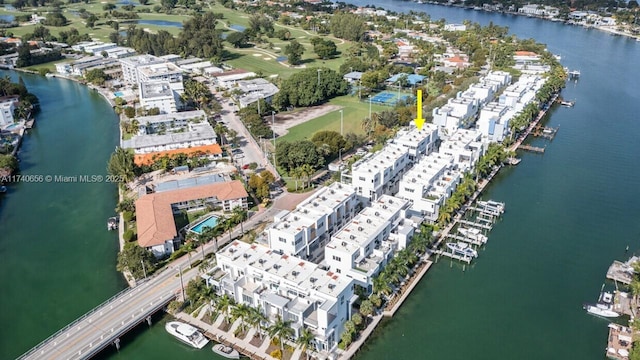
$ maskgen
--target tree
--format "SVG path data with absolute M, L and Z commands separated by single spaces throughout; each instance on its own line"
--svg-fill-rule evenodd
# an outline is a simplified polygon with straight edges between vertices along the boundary
M 0 169 L 7 169 L 12 173 L 13 173 L 18 170 L 18 162 L 16 157 L 10 154 L 3 154 L 5 155 L 0 155 Z
M 307 352 L 308 348 L 312 345 L 315 338 L 315 337 L 311 331 L 305 327 L 304 326 L 301 330 L 299 335 L 297 339 L 296 338 L 296 343 L 301 350 L 302 352 L 306 354 L 306 359 L 308 360 L 309 359 L 309 355 Z
M 239 32 L 235 31 L 237 32 L 232 32 L 227 36 L 225 40 L 235 47 L 233 48 L 239 48 L 243 47 L 246 43 L 247 39 L 246 33 L 244 32 Z
M 34 38 L 39 39 L 44 42 L 48 40 L 51 36 L 49 29 L 41 25 L 37 25 L 34 29 L 32 34 Z
M 216 311 L 221 312 L 223 312 L 222 313 L 224 317 L 224 322 L 229 325 L 229 315 L 230 309 L 234 302 L 227 294 L 225 294 L 221 297 L 219 297 L 215 305 L 215 307 Z
M 115 151 L 111 156 L 108 163 L 107 169 L 110 174 L 116 176 L 123 182 L 127 182 L 131 181 L 135 177 L 134 170 L 133 153 L 127 150 L 120 147 L 117 147 Z
M 153 254 L 149 251 L 139 246 L 135 243 L 127 243 L 122 251 L 118 255 L 117 266 L 117 270 L 122 272 L 128 270 L 135 279 L 143 278 L 146 272 L 147 275 L 155 269 L 155 264 L 156 260 Z
M 357 15 L 349 13 L 339 13 L 334 14 L 331 18 L 330 25 L 330 30 L 336 37 L 352 41 L 359 42 L 363 41 L 366 28 L 363 18 Z
M 333 41 L 329 40 L 322 40 L 315 44 L 313 48 L 315 53 L 321 59 L 327 59 L 331 58 L 337 54 L 337 46 Z
M 335 131 L 327 130 L 322 131 L 318 131 L 312 136 L 311 140 L 317 147 L 321 147 L 323 144 L 327 144 L 329 146 L 330 152 L 328 155 L 338 155 L 339 151 L 347 146 L 345 138 L 339 133 Z
M 89 82 L 98 85 L 103 85 L 107 79 L 107 75 L 105 73 L 102 69 L 91 69 L 85 73 L 85 79 Z M 125 113 L 126 115 L 126 110 Z
M 131 212 L 131 213 L 135 212 L 135 200 L 134 198 L 125 196 L 122 199 L 116 206 L 115 211 L 118 213 L 127 212 Z
M 301 62 L 302 56 L 305 50 L 304 46 L 296 40 L 293 40 L 285 47 L 284 52 L 288 59 L 287 60 L 289 64 L 293 65 L 297 65 Z
M 86 25 L 88 28 L 92 28 L 94 27 L 96 22 L 98 21 L 98 17 L 96 15 L 92 14 L 86 19 Z
M 287 338 L 293 336 L 294 330 L 290 327 L 291 321 L 284 321 L 279 315 L 273 324 L 273 325 L 268 328 L 268 332 L 269 336 L 273 338 L 277 338 L 280 344 L 281 350 L 284 355 L 284 340 Z
M 281 81 L 280 86 L 280 92 L 276 94 L 273 100 L 273 106 L 277 109 L 283 109 L 290 106 L 300 106 L 305 107 L 315 105 L 337 96 L 347 94 L 349 88 L 348 84 L 338 72 L 328 68 L 311 68 L 300 71 L 294 74 L 286 80 Z
M 233 214 L 233 221 L 237 223 L 240 223 L 241 227 L 241 233 L 244 234 L 243 223 L 246 220 L 247 216 L 247 211 L 243 208 L 239 206 L 237 206 L 232 209 Z
M 67 18 L 59 12 L 51 12 L 46 15 L 46 16 L 45 20 L 41 22 L 45 25 L 50 26 L 52 26 L 59 27 L 66 26 L 68 22 Z
M 246 321 L 247 319 L 250 315 L 250 309 L 251 309 L 248 305 L 244 304 L 237 304 L 231 309 L 232 321 L 238 320 L 239 318 L 241 322 L 240 327 L 243 334 L 246 330 Z
M 373 314 L 373 305 L 372 301 L 368 300 L 365 300 L 361 302 L 360 308 L 360 312 L 363 316 L 367 317 Z
M 135 110 L 136 109 L 130 106 L 126 106 L 124 109 L 124 114 L 130 119 L 135 117 L 136 115 Z
M 247 320 L 250 326 L 254 327 L 259 335 L 262 340 L 262 324 L 267 321 L 266 317 L 262 312 L 261 307 L 251 307 L 249 315 Z
M 318 151 L 317 146 L 312 142 L 308 140 L 299 140 L 301 141 L 279 143 L 276 152 L 276 157 L 277 155 L 279 165 L 290 171 L 303 165 L 308 164 L 314 168 L 318 168 L 324 165 L 324 158 Z

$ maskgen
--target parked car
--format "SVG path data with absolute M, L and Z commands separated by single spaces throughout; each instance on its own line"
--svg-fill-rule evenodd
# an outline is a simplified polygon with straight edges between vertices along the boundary
M 250 165 L 249 167 L 249 164 L 244 164 L 242 167 L 243 170 L 245 170 L 249 169 Z

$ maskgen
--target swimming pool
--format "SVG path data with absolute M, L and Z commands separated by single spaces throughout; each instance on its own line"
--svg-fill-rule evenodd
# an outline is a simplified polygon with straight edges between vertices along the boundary
M 195 225 L 188 230 L 197 234 L 202 234 L 206 227 L 213 228 L 217 225 L 218 218 L 214 216 L 211 216 L 203 220 Z
M 124 93 L 120 91 L 112 93 L 115 95 L 113 96 L 119 97 L 123 97 L 124 95 Z

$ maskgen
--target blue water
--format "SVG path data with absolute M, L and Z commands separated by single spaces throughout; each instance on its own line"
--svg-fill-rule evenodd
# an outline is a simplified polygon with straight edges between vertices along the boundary
M 183 24 L 179 22 L 160 20 L 137 20 L 136 22 L 137 24 L 148 25 L 164 26 L 171 27 L 182 28 Z
M 11 22 L 15 20 L 15 16 L 13 15 L 0 15 L 0 20 L 3 20 L 7 22 Z
M 234 30 L 242 32 L 243 31 L 247 28 L 245 27 L 240 25 L 234 24 L 233 24 L 228 27 Z
M 204 228 L 208 227 L 211 228 L 215 227 L 217 224 L 218 218 L 214 216 L 212 216 L 208 218 L 197 224 L 189 230 L 197 234 L 201 234 L 204 230 Z
M 117 92 L 112 93 L 115 95 L 113 96 L 119 97 L 123 97 L 124 95 L 124 93 L 119 91 Z

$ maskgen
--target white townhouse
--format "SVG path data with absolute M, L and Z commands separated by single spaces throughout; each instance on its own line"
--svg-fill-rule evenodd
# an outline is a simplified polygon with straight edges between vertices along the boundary
M 177 94 L 173 91 L 169 82 L 164 81 L 162 82 L 145 82 L 139 83 L 139 98 L 141 107 L 148 109 L 158 108 L 161 114 L 169 114 L 176 113 L 178 108 L 178 101 L 176 100 Z
M 0 98 L 0 128 L 14 123 L 14 112 L 19 102 L 19 98 L 16 96 L 7 96 Z
M 546 80 L 538 75 L 522 75 L 517 82 L 507 87 L 499 97 L 498 102 L 502 105 L 510 107 L 517 112 L 521 111 L 527 104 L 535 99 L 535 94 L 542 86 Z
M 503 71 L 490 71 L 487 75 L 483 77 L 482 81 L 486 83 L 493 83 L 497 84 L 499 88 L 510 85 L 512 81 L 512 77 L 510 73 Z
M 291 322 L 290 326 L 294 331 L 293 339 L 299 336 L 303 328 L 310 330 L 314 336 L 311 348 L 321 352 L 330 352 L 336 349 L 346 321 L 351 317 L 351 309 L 358 296 L 354 294 L 353 280 L 344 275 L 328 271 L 318 265 L 290 255 L 286 255 L 262 245 L 235 241 L 216 253 L 217 267 L 211 274 L 204 276 L 217 294 L 227 294 L 240 304 L 244 304 L 261 309 L 271 323 L 280 318 Z
M 514 112 L 511 108 L 496 102 L 492 102 L 482 107 L 478 120 L 476 124 L 477 130 L 481 132 L 484 140 L 491 143 L 494 142 L 502 142 L 508 135 L 510 131 L 509 126 L 510 119 L 513 117 Z
M 461 171 L 467 171 L 473 169 L 480 158 L 486 151 L 485 145 L 482 141 L 482 134 L 480 131 L 473 129 L 459 129 L 440 145 L 439 152 L 440 154 L 452 156 L 454 164 Z
M 419 161 L 409 172 L 407 172 L 403 177 L 400 183 L 397 197 L 411 201 L 411 209 L 421 214 L 427 221 L 434 222 L 437 220 L 440 208 L 451 195 L 461 180 L 462 174 L 456 167 L 453 161 L 453 156 L 439 153 L 433 153 Z
M 208 122 L 192 123 L 187 124 L 186 131 L 173 133 L 145 135 L 137 135 L 128 140 L 122 140 L 122 148 L 129 148 L 133 149 L 135 154 L 143 154 L 170 150 L 191 148 L 191 147 L 211 145 L 216 144 L 216 133 Z
M 360 199 L 365 205 L 384 194 L 394 194 L 397 190 L 397 184 L 405 169 L 411 165 L 411 160 L 405 147 L 395 144 L 388 144 L 381 150 L 373 154 L 367 156 L 357 161 L 352 165 L 351 178 L 351 183 Z
M 166 61 L 153 55 L 144 54 L 146 55 L 141 55 L 123 58 L 119 60 L 122 68 L 123 80 L 130 84 L 137 84 L 142 81 L 139 76 L 138 72 L 138 68 L 144 66 L 156 64 L 160 64 Z
M 316 262 L 321 261 L 324 255 L 324 247 L 329 240 L 329 237 L 346 223 L 356 214 L 358 203 L 354 189 L 348 185 L 337 182 L 323 188 L 301 203 L 292 212 L 284 211 L 274 217 L 274 223 L 265 230 L 269 246 L 273 250 L 280 251 L 285 254 Z
M 196 124 L 208 122 L 205 112 L 201 110 L 195 110 L 193 111 L 178 112 L 174 113 L 154 115 L 150 116 L 140 116 L 135 118 L 138 123 L 138 135 L 148 135 L 155 134 L 159 132 L 173 133 L 188 130 L 188 124 L 192 123 Z
M 330 271 L 345 275 L 355 280 L 356 284 L 366 289 L 368 294 L 372 291 L 372 280 L 394 256 L 395 252 L 406 247 L 414 233 L 420 221 L 414 222 L 408 218 L 409 201 L 388 195 L 382 195 L 361 212 L 347 225 L 332 237 L 331 242 L 326 246 L 324 263 L 328 266 Z
M 445 139 L 458 129 L 461 128 L 466 128 L 471 125 L 479 109 L 480 104 L 478 100 L 473 98 L 463 97 L 461 92 L 459 92 L 456 98 L 450 99 L 447 104 L 441 107 L 433 109 L 433 123 L 439 127 L 439 137 Z
M 395 138 L 391 140 L 391 143 L 398 145 L 406 149 L 411 161 L 415 162 L 421 157 L 430 153 L 436 150 L 436 143 L 438 139 L 438 127 L 430 123 L 424 123 L 422 129 L 412 126 L 408 129 L 403 129 L 399 130 Z

